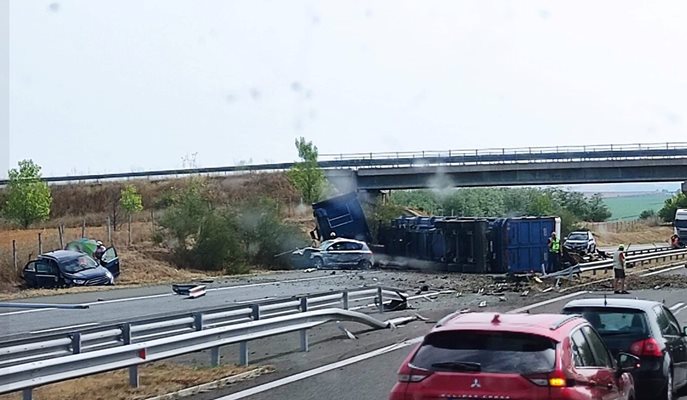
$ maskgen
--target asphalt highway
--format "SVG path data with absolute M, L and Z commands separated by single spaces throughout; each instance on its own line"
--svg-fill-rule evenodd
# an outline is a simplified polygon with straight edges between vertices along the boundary
M 397 336 L 386 342 L 379 343 L 376 349 L 367 348 L 364 353 L 356 354 L 360 357 L 373 354 L 375 350 L 381 349 L 399 342 L 403 347 L 366 358 L 360 361 L 344 365 L 336 365 L 340 360 L 333 360 L 328 364 L 314 363 L 302 372 L 297 368 L 289 374 L 280 374 L 236 387 L 221 392 L 198 397 L 194 400 L 208 399 L 227 400 L 316 399 L 331 398 L 339 400 L 348 400 L 385 399 L 396 380 L 396 372 L 401 363 L 411 350 L 413 345 L 406 345 L 408 339 L 423 336 L 432 326 L 416 322 L 402 329 L 406 331 L 402 341 Z M 650 290 L 633 292 L 629 297 L 636 297 L 658 301 L 662 301 L 673 310 L 682 325 L 687 325 L 687 289 L 658 291 Z M 572 298 L 566 298 L 530 309 L 531 313 L 558 312 Z M 574 298 L 598 297 L 601 293 L 591 293 L 578 296 Z M 294 377 L 298 377 L 302 378 L 286 384 L 280 384 Z M 503 307 L 499 309 L 486 308 L 492 311 L 496 310 L 503 311 L 509 307 Z M 321 373 L 316 373 L 319 366 L 327 371 Z M 363 335 L 358 340 L 363 341 L 369 340 Z M 345 359 L 353 359 L 353 354 Z M 334 367 L 327 370 L 327 366 Z

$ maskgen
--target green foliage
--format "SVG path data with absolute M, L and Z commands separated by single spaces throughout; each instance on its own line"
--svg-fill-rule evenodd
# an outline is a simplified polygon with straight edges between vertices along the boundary
M 647 209 L 649 210 L 644 210 L 640 213 L 639 218 L 642 220 L 644 220 L 652 218 L 656 216 L 656 211 L 652 209 Z
M 428 214 L 473 217 L 477 216 L 486 217 L 510 217 L 527 215 L 532 216 L 561 216 L 562 230 L 566 233 L 578 228 L 579 221 L 602 221 L 610 217 L 610 213 L 599 194 L 590 197 L 578 192 L 570 192 L 554 188 L 543 189 L 531 188 L 468 188 L 443 191 L 438 192 L 426 190 L 412 191 L 400 191 L 392 192 L 390 198 L 393 205 L 424 209 Z
M 120 203 L 122 209 L 126 211 L 129 215 L 143 210 L 142 197 L 138 192 L 135 186 L 131 185 L 127 185 L 121 190 Z
M 47 220 L 50 214 L 50 209 L 52 202 L 52 198 L 50 189 L 47 184 L 41 180 L 41 167 L 30 160 L 24 160 L 19 162 L 19 169 L 11 169 L 8 174 L 9 176 L 9 182 L 7 188 L 7 197 L 6 206 L 4 212 L 7 218 L 14 220 L 25 228 L 35 222 Z
M 295 164 L 286 174 L 291 182 L 301 194 L 304 202 L 310 203 L 314 203 L 320 200 L 325 188 L 326 179 L 324 173 L 317 163 L 318 153 L 317 147 L 311 142 L 306 142 L 305 138 L 299 137 L 295 142 L 299 157 L 302 161 Z
M 270 268 L 282 266 L 283 258 L 274 258 L 275 255 L 307 244 L 303 234 L 295 227 L 284 224 L 280 219 L 278 203 L 267 199 L 228 206 L 224 205 L 214 206 L 210 200 L 210 195 L 202 182 L 197 181 L 172 196 L 172 203 L 159 221 L 160 230 L 157 234 L 158 241 L 170 240 L 179 265 L 203 269 L 219 270 L 224 268 L 228 273 L 238 273 L 246 270 L 246 265 L 260 265 Z
M 658 216 L 666 222 L 673 222 L 675 217 L 676 210 L 682 208 L 687 208 L 687 196 L 682 193 L 677 193 L 672 197 L 666 200 L 662 209 L 658 211 Z

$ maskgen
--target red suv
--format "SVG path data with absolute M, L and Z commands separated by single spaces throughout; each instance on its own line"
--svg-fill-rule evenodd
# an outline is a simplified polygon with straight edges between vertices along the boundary
M 639 358 L 626 353 L 619 353 L 616 362 L 596 331 L 585 319 L 576 315 L 538 314 L 456 313 L 442 319 L 404 361 L 398 372 L 398 380 L 390 395 L 391 400 L 441 399 L 446 400 L 471 399 L 527 399 L 584 399 L 623 400 L 634 399 L 634 384 L 630 372 L 638 366 Z

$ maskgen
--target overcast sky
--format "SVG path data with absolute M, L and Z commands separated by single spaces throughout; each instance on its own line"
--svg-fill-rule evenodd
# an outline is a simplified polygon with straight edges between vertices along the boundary
M 198 166 L 232 165 L 241 162 L 289 161 L 295 159 L 294 137 L 304 136 L 317 144 L 321 153 L 338 153 L 647 142 L 687 141 L 687 1 L 604 1 L 288 1 L 92 0 L 68 1 L 12 0 L 10 4 L 10 165 L 29 157 L 43 166 L 44 175 L 113 172 L 183 167 L 182 157 L 195 153 Z

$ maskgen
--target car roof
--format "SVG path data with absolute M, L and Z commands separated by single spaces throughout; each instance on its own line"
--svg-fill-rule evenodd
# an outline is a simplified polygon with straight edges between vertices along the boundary
M 588 323 L 582 317 L 575 315 L 551 314 L 534 314 L 522 313 L 506 314 L 490 312 L 472 313 L 454 314 L 439 322 L 431 332 L 463 330 L 483 330 L 532 334 L 547 337 L 559 341 L 566 337 L 571 329 L 580 325 Z
M 580 299 L 574 300 L 566 304 L 563 308 L 584 307 L 606 307 L 623 308 L 648 311 L 657 305 L 661 305 L 662 303 L 654 301 L 637 299 L 623 298 L 589 298 L 587 299 Z
M 69 260 L 82 256 L 86 256 L 86 254 L 80 252 L 68 250 L 57 250 L 53 251 L 39 255 L 38 258 L 49 258 L 54 259 L 58 261 Z

